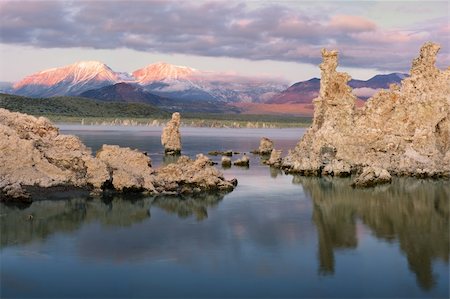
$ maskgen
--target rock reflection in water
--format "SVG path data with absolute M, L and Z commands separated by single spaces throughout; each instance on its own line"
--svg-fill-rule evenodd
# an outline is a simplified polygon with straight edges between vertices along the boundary
M 194 197 L 190 196 L 190 197 L 181 198 L 177 196 L 171 197 L 166 196 L 164 197 L 158 197 L 153 201 L 152 206 L 156 206 L 164 210 L 173 214 L 177 214 L 179 217 L 184 218 L 189 217 L 194 214 L 197 220 L 202 220 L 208 218 L 208 208 L 212 207 L 217 205 L 219 201 L 223 199 L 223 195 L 218 194 L 214 193 L 207 193 L 203 194 L 200 194 Z
M 273 178 L 277 178 L 278 176 L 283 174 L 282 170 L 279 168 L 271 166 L 269 166 L 270 177 L 271 176 Z
M 356 220 L 360 219 L 366 226 L 370 228 L 376 237 L 391 242 L 397 241 L 407 258 L 410 270 L 415 273 L 419 285 L 424 289 L 431 289 L 435 283 L 436 279 L 432 266 L 434 260 L 441 259 L 448 264 L 449 258 L 449 209 L 450 185 L 445 181 L 435 181 L 398 178 L 392 184 L 365 190 L 359 190 L 349 187 L 350 181 L 345 179 L 314 178 L 295 176 L 293 182 L 302 185 L 307 195 L 311 197 L 314 203 L 313 218 L 318 230 L 320 267 L 319 274 L 334 274 L 334 253 L 336 249 L 357 247 Z
M 17 244 L 24 244 L 34 240 L 45 239 L 56 232 L 69 232 L 77 230 L 85 223 L 98 222 L 106 226 L 113 226 L 124 227 L 139 223 L 149 218 L 151 207 L 156 207 L 184 218 L 194 214 L 197 220 L 207 219 L 207 208 L 217 205 L 224 195 L 217 192 L 217 194 L 203 194 L 195 197 L 189 196 L 176 196 L 145 197 L 139 198 L 120 195 L 105 196 L 101 199 L 91 199 L 84 197 L 78 197 L 65 200 L 51 201 L 36 201 L 29 205 L 15 205 L 0 203 L 1 216 L 0 221 L 0 230 L 1 234 L 0 243 L 1 248 Z

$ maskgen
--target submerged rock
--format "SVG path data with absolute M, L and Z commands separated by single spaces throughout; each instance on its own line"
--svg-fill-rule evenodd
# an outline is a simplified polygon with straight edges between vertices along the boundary
M 364 107 L 360 109 L 355 108 L 355 97 L 347 83 L 351 79 L 347 73 L 336 72 L 338 52 L 322 50 L 323 61 L 320 66 L 321 72 L 321 84 L 319 97 L 314 100 L 315 110 L 313 123 L 296 147 L 283 161 L 283 167 L 289 172 L 307 175 L 320 175 L 324 174 L 343 176 L 349 175 L 367 166 L 382 168 L 395 175 L 439 177 L 450 177 L 450 68 L 442 71 L 435 67 L 436 55 L 440 47 L 432 43 L 427 43 L 421 48 L 419 57 L 414 60 L 411 69 L 411 76 L 403 80 L 400 85 L 391 85 L 390 90 L 382 90 L 369 99 Z
M 8 183 L 5 181 L 0 181 L 0 199 L 25 202 L 31 202 L 31 198 L 30 194 L 23 190 L 20 184 L 18 183 Z
M 219 155 L 226 156 L 230 157 L 233 156 L 234 153 L 237 154 L 237 152 L 233 152 L 232 150 L 227 150 L 229 151 L 212 151 L 208 152 L 208 155 L 217 156 Z
M 271 153 L 273 149 L 273 141 L 266 137 L 262 137 L 260 141 L 260 144 L 258 149 L 251 152 L 254 154 L 266 155 L 271 154 Z
M 361 188 L 370 187 L 377 185 L 389 183 L 392 181 L 392 178 L 388 171 L 384 169 L 375 167 L 366 167 L 362 169 L 362 173 L 357 176 L 352 182 L 352 186 Z
M 238 166 L 243 166 L 248 167 L 249 165 L 249 160 L 248 156 L 244 153 L 242 157 L 234 162 L 233 165 Z
M 175 155 L 180 154 L 181 150 L 181 138 L 179 129 L 181 121 L 180 113 L 176 112 L 172 114 L 171 119 L 163 129 L 161 137 L 161 142 L 164 147 L 166 154 L 171 155 Z
M 222 156 L 221 161 L 221 165 L 224 167 L 230 167 L 232 163 L 231 158 L 227 156 Z
M 229 191 L 234 188 L 234 182 L 225 180 L 220 172 L 212 166 L 211 160 L 201 154 L 195 161 L 191 161 L 185 157 L 174 163 L 156 170 L 151 167 L 151 159 L 144 153 L 139 151 L 112 145 L 103 145 L 96 157 L 92 156 L 91 152 L 77 137 L 68 135 L 61 135 L 56 127 L 44 117 L 37 118 L 24 114 L 11 112 L 0 108 L 0 200 L 20 200 L 29 201 L 33 193 L 41 192 L 42 188 L 49 192 L 55 192 L 75 189 L 92 190 L 113 189 L 117 191 L 144 191 L 154 194 L 160 193 L 195 192 L 206 191 L 215 189 Z M 182 185 L 183 189 L 173 187 L 173 184 Z

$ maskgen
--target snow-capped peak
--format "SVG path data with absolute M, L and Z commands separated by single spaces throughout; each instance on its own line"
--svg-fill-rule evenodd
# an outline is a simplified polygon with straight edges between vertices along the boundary
M 51 86 L 64 81 L 72 85 L 82 83 L 88 81 L 101 81 L 116 82 L 119 78 L 118 74 L 111 70 L 106 64 L 96 61 L 81 61 L 73 64 L 62 67 L 45 70 L 31 75 L 16 83 L 13 87 L 17 89 L 27 85 L 36 85 Z
M 144 84 L 154 81 L 160 81 L 170 79 L 174 79 L 178 80 L 181 79 L 185 79 L 197 72 L 199 72 L 195 69 L 184 66 L 178 66 L 170 64 L 163 62 L 157 62 L 135 71 L 132 74 L 136 79 L 139 83 Z

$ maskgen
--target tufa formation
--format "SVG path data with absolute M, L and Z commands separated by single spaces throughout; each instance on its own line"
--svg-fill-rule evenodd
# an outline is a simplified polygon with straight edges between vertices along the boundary
M 161 142 L 165 150 L 165 154 L 170 155 L 177 155 L 181 153 L 181 138 L 179 128 L 180 128 L 181 118 L 180 113 L 176 112 L 172 114 L 171 119 L 163 129 L 161 137 Z
M 288 172 L 309 175 L 326 175 L 345 176 L 358 172 L 362 172 L 363 168 L 369 166 L 379 171 L 386 170 L 389 174 L 422 177 L 450 177 L 450 68 L 442 71 L 435 66 L 436 56 L 440 48 L 437 44 L 427 43 L 422 46 L 419 56 L 413 61 L 409 77 L 403 80 L 400 85 L 391 85 L 389 90 L 382 90 L 369 99 L 365 106 L 360 109 L 355 108 L 355 97 L 347 83 L 351 79 L 348 74 L 336 71 L 338 64 L 338 51 L 322 51 L 323 61 L 320 65 L 321 72 L 320 95 L 314 100 L 315 108 L 313 124 L 296 146 L 283 161 L 282 165 Z M 387 177 L 383 171 L 383 177 Z
M 80 189 L 100 191 L 110 189 L 122 192 L 127 191 L 145 192 L 151 194 L 195 193 L 215 190 L 232 191 L 237 182 L 233 180 L 225 180 L 222 174 L 212 166 L 209 159 L 202 155 L 193 160 L 183 156 L 179 158 L 177 162 L 154 170 L 151 165 L 151 159 L 145 154 L 139 151 L 112 145 L 103 145 L 94 158 L 91 152 L 77 137 L 69 135 L 61 135 L 56 127 L 48 120 L 42 117 L 38 118 L 24 114 L 11 112 L 5 109 L 0 109 L 0 200 L 30 201 L 33 194 L 37 195 L 41 191 Z
M 270 155 L 274 147 L 273 141 L 270 139 L 266 137 L 262 137 L 260 141 L 260 144 L 258 149 L 251 152 L 254 154 L 265 155 Z

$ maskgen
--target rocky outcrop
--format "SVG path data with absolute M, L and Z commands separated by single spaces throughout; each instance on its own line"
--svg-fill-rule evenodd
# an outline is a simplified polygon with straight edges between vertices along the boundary
M 166 154 L 171 155 L 175 155 L 180 154 L 181 150 L 181 138 L 179 129 L 181 121 L 180 113 L 176 112 L 172 114 L 171 119 L 163 129 L 161 137 L 161 142 L 164 147 Z
M 159 169 L 155 170 L 153 184 L 157 192 L 164 193 L 175 193 L 179 194 L 192 193 L 198 193 L 204 191 L 232 191 L 237 184 L 236 179 L 228 181 L 224 179 L 223 174 L 215 168 L 210 165 L 210 159 L 202 154 L 198 154 L 196 160 L 192 160 L 186 156 L 181 156 L 175 164 L 170 164 Z
M 111 178 L 110 182 L 113 188 L 119 191 L 129 191 L 133 190 L 138 191 L 154 191 L 155 189 L 152 183 L 153 178 L 152 175 L 153 171 L 151 167 L 151 159 L 143 153 L 129 148 L 122 148 L 116 145 L 103 145 L 96 155 L 97 159 L 103 162 L 107 165 Z
M 232 163 L 231 158 L 228 156 L 222 156 L 221 161 L 222 168 L 223 167 L 230 167 Z
M 59 134 L 58 128 L 52 125 L 47 119 L 42 117 L 38 118 L 24 114 L 10 112 L 4 109 L 0 109 L 0 200 L 30 200 L 30 193 L 41 190 L 81 188 L 88 190 L 96 190 L 113 189 L 119 191 L 143 191 L 154 194 L 180 192 L 181 188 L 173 188 L 173 184 L 184 185 L 183 193 L 190 187 L 193 191 L 207 191 L 215 189 L 229 191 L 233 189 L 234 181 L 227 181 L 219 171 L 211 166 L 211 162 L 206 156 L 200 156 L 194 161 L 184 158 L 178 162 L 156 170 L 151 167 L 151 159 L 145 154 L 136 150 L 110 145 L 103 145 L 96 157 L 92 156 L 91 151 L 75 136 Z M 167 178 L 171 172 L 173 178 Z
M 215 156 L 216 156 L 220 155 L 230 157 L 234 155 L 232 154 L 239 154 L 236 152 L 231 151 L 233 150 L 229 150 L 225 151 L 212 151 L 208 152 L 208 155 Z
M 400 85 L 391 85 L 390 90 L 383 90 L 374 95 L 361 110 L 355 107 L 355 97 L 347 83 L 351 79 L 348 74 L 336 71 L 338 63 L 338 51 L 322 51 L 323 61 L 320 65 L 321 73 L 320 96 L 314 100 L 315 110 L 313 123 L 296 147 L 283 161 L 283 167 L 289 172 L 307 175 L 319 175 L 323 174 L 346 176 L 367 166 L 377 167 L 387 170 L 390 174 L 423 177 L 450 177 L 450 68 L 442 71 L 435 67 L 436 56 L 440 47 L 432 43 L 427 43 L 421 48 L 419 57 L 413 61 L 410 76 L 402 81 Z
M 251 152 L 254 154 L 266 155 L 271 154 L 272 151 L 274 146 L 273 141 L 266 137 L 262 137 L 260 141 L 260 144 L 258 149 Z
M 353 180 L 352 185 L 353 187 L 360 188 L 372 187 L 377 185 L 389 183 L 392 181 L 392 177 L 387 170 L 375 167 L 365 167 L 359 175 Z
M 233 165 L 237 166 L 241 166 L 248 167 L 249 165 L 249 161 L 250 163 L 248 156 L 244 153 L 242 157 L 239 159 L 235 161 L 234 161 Z
M 11 198 L 11 191 L 15 190 L 14 194 L 26 193 L 20 186 L 26 186 L 49 187 L 67 185 L 78 187 L 90 186 L 96 188 L 101 188 L 104 182 L 110 178 L 106 165 L 92 156 L 90 150 L 84 146 L 76 136 L 60 135 L 58 129 L 51 124 L 47 119 L 42 117 L 38 118 L 23 114 L 10 112 L 4 109 L 0 109 L 0 184 L 3 195 Z
M 269 165 L 275 167 L 280 167 L 282 163 L 282 151 L 280 150 L 273 149 L 271 153 L 270 157 L 268 160 L 264 161 L 264 164 Z

